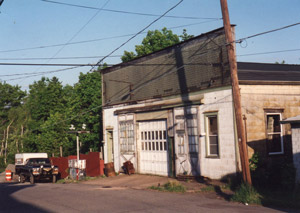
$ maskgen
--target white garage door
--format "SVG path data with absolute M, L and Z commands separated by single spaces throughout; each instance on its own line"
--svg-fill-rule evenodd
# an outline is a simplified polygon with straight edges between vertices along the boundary
M 167 140 L 166 121 L 148 121 L 146 122 L 139 122 L 139 139 L 141 149 L 140 158 L 139 165 L 140 163 L 140 172 L 147 174 L 155 174 L 159 175 L 168 176 L 168 153 L 167 151 L 168 147 Z

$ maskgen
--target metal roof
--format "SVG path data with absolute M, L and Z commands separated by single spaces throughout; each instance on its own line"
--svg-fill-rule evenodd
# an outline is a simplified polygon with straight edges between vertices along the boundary
M 238 67 L 238 73 L 239 81 L 253 81 L 257 82 L 260 81 L 285 82 L 300 82 L 300 65 L 284 64 L 277 64 L 261 63 L 239 62 L 237 63 Z
M 288 118 L 281 121 L 282 124 L 291 123 L 300 123 L 300 115 L 297 116 Z

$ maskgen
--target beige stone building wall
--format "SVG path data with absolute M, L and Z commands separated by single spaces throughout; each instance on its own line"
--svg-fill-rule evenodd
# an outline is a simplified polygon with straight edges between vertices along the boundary
M 247 136 L 249 157 L 251 157 L 254 152 L 254 149 L 263 153 L 267 154 L 266 145 L 266 119 L 265 114 L 266 110 L 273 110 L 282 111 L 282 115 L 281 119 L 295 116 L 300 115 L 300 85 L 240 85 L 241 96 L 242 102 L 242 113 L 246 116 Z M 291 131 L 290 125 L 283 125 L 284 141 L 284 154 L 290 154 L 289 151 L 291 152 L 291 143 L 290 139 Z

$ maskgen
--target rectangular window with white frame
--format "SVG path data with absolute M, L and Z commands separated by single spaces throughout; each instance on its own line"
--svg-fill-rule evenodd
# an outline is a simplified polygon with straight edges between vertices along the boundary
M 129 153 L 134 152 L 134 125 L 133 116 L 120 116 L 119 119 L 119 129 L 120 149 L 121 153 Z
M 280 124 L 281 117 L 281 113 L 266 113 L 266 130 L 268 153 L 271 155 L 278 154 L 282 154 L 284 153 L 283 142 L 283 133 L 282 124 Z
M 212 113 L 205 113 L 205 121 L 206 139 L 207 157 L 219 157 L 219 140 L 218 121 L 218 113 L 216 112 Z

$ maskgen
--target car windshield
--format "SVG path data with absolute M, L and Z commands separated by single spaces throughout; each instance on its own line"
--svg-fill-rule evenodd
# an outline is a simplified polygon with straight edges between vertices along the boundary
M 36 158 L 32 159 L 29 159 L 28 164 L 29 165 L 39 165 L 50 164 L 50 162 L 48 158 Z

